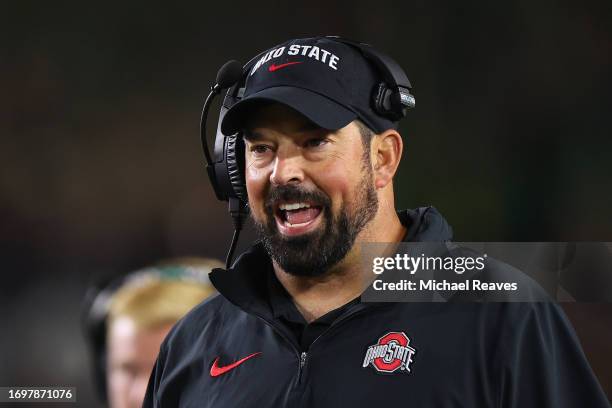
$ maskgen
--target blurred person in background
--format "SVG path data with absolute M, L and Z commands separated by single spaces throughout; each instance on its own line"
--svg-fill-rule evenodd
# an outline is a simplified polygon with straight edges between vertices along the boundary
M 93 357 L 95 382 L 100 398 L 112 408 L 124 408 L 141 407 L 149 378 L 161 343 L 174 324 L 195 306 L 216 292 L 208 280 L 208 274 L 214 268 L 223 266 L 218 260 L 199 258 L 183 258 L 164 261 L 147 268 L 136 271 L 112 280 L 101 288 L 92 288 L 88 294 L 84 311 L 84 327 Z

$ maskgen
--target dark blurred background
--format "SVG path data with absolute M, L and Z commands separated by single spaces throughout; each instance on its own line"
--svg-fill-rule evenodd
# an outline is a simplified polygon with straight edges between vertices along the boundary
M 198 137 L 198 123 L 202 100 L 219 66 L 229 59 L 245 61 L 257 53 L 291 37 L 333 33 L 366 41 L 397 58 L 413 82 L 417 105 L 400 127 L 405 140 L 405 156 L 396 181 L 398 208 L 435 205 L 454 227 L 457 241 L 612 241 L 611 136 L 612 7 L 609 0 L 564 1 L 524 0 L 509 2 L 364 1 L 338 2 L 315 0 L 300 4 L 291 1 L 151 2 L 4 2 L 0 16 L 0 250 L 2 278 L 0 286 L 0 385 L 68 385 L 78 387 L 79 406 L 95 407 L 86 351 L 79 327 L 79 308 L 87 285 L 107 275 L 128 271 L 169 256 L 200 255 L 223 258 L 232 233 L 225 205 L 217 202 L 205 176 Z M 612 313 L 609 305 L 568 306 L 568 311 L 604 388 L 612 393 Z M 246 233 L 243 245 L 254 235 Z

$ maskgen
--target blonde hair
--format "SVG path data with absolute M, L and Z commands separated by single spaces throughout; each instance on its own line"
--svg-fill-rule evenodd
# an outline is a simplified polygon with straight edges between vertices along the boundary
M 216 291 L 207 280 L 207 273 L 217 267 L 223 267 L 220 262 L 212 259 L 192 258 L 180 258 L 161 262 L 150 268 L 134 272 L 124 285 L 114 294 L 109 307 L 108 322 L 109 326 L 116 320 L 120 318 L 127 318 L 131 320 L 138 330 L 154 329 L 167 324 L 173 324 L 181 318 L 194 307 Z

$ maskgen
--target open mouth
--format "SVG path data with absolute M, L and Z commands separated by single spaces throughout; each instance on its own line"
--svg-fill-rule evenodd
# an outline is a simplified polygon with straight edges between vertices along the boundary
M 322 206 L 307 202 L 278 202 L 275 207 L 275 219 L 279 230 L 283 235 L 292 236 L 303 234 L 314 230 L 320 223 L 322 212 Z

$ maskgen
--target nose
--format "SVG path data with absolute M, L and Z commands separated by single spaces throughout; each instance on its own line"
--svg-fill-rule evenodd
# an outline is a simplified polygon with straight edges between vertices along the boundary
M 273 170 L 270 176 L 270 180 L 271 184 L 276 185 L 297 184 L 301 183 L 304 179 L 303 163 L 300 153 L 292 149 L 278 152 L 275 158 Z

